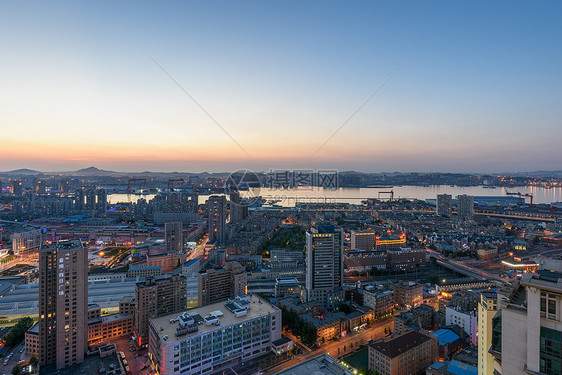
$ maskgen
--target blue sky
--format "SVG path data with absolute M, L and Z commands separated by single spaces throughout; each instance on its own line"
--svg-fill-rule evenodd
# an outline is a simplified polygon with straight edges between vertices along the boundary
M 92 165 L 108 169 L 135 171 L 150 170 L 221 171 L 242 168 L 331 168 L 368 171 L 437 171 L 490 172 L 561 169 L 562 101 L 562 6 L 560 2 L 405 1 L 223 2 L 100 2 L 79 3 L 57 1 L 51 2 L 5 2 L 0 5 L 0 34 L 2 38 L 0 112 L 3 170 L 25 167 L 46 170 L 70 170 Z M 408 64 L 311 159 L 312 154 L 407 60 Z M 242 147 L 249 157 L 151 61 L 152 56 Z

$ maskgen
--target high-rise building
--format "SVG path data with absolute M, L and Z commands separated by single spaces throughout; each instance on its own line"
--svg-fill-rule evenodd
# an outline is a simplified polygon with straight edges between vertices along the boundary
M 23 193 L 23 188 L 22 181 L 18 179 L 19 180 L 13 180 L 12 183 L 12 194 L 16 196 L 21 196 Z
M 364 250 L 368 251 L 376 249 L 376 239 L 377 233 L 373 230 L 359 231 L 351 230 L 351 250 Z
M 182 275 L 175 274 L 171 276 L 165 276 L 147 277 L 144 282 L 137 283 L 135 290 L 135 306 L 134 329 L 136 340 L 139 346 L 147 344 L 148 334 L 149 319 L 168 314 L 184 311 L 187 307 L 187 291 L 186 278 Z
M 324 308 L 332 308 L 337 306 L 343 302 L 343 230 L 329 225 L 324 226 L 312 227 L 306 234 L 306 293 L 308 301 L 317 301 L 321 303 Z
M 449 217 L 451 216 L 452 208 L 452 196 L 448 194 L 439 194 L 441 195 L 437 195 L 436 214 L 442 216 Z
M 220 196 L 214 195 L 209 197 L 207 201 L 207 206 L 209 221 L 208 225 L 209 229 L 209 242 L 212 243 L 217 242 L 224 243 L 226 238 L 226 218 L 227 214 L 226 209 L 227 202 L 225 196 Z
M 562 374 L 562 298 L 562 273 L 540 270 L 538 274 L 524 273 L 520 283 L 506 294 L 503 288 L 498 291 L 498 305 L 500 317 L 495 316 L 493 320 L 492 343 L 490 350 L 498 360 L 494 360 L 494 373 L 509 375 L 539 374 L 552 375 Z M 501 333 L 498 338 L 496 334 L 498 328 Z
M 185 264 L 182 267 L 181 273 L 186 277 L 187 293 L 187 307 L 190 308 L 198 306 L 199 279 L 200 263 L 200 259 L 196 258 L 189 261 Z
M 182 222 L 170 222 L 165 224 L 165 244 L 167 252 L 181 252 L 183 249 L 183 226 Z
M 91 188 L 85 190 L 85 198 L 86 200 L 85 205 L 85 209 L 88 210 L 95 210 L 96 206 L 96 193 L 95 189 Z
M 60 241 L 55 245 L 41 248 L 39 255 L 39 360 L 42 365 L 56 365 L 57 369 L 83 362 L 87 348 L 88 332 L 87 314 L 88 310 L 88 253 L 87 249 L 80 240 L 70 240 L 68 241 Z
M 240 193 L 237 191 L 230 194 L 230 201 L 229 205 L 230 209 L 230 222 L 234 223 L 238 223 L 245 219 L 249 214 L 248 209 L 248 205 L 242 202 L 240 197 Z
M 75 190 L 74 199 L 74 208 L 78 210 L 82 210 L 84 207 L 84 191 L 82 188 Z
M 478 375 L 486 375 L 494 373 L 494 363 L 493 358 L 489 351 L 492 341 L 492 320 L 497 311 L 497 293 L 486 291 L 480 294 L 480 301 L 478 305 Z
M 198 305 L 203 306 L 215 303 L 233 297 L 237 295 L 246 294 L 247 290 L 247 274 L 244 267 L 237 262 L 227 262 L 222 269 L 209 269 L 199 274 L 198 287 Z
M 457 195 L 457 211 L 458 217 L 464 220 L 472 220 L 474 216 L 474 197 L 469 195 Z
M 200 306 L 181 314 L 174 314 L 151 319 L 150 330 L 149 351 L 157 373 L 169 375 L 189 374 L 194 375 L 223 373 L 219 371 L 225 369 L 236 363 L 245 362 L 271 352 L 273 342 L 280 339 L 282 329 L 281 310 L 255 295 L 243 296 L 218 302 L 204 307 Z
M 45 194 L 46 192 L 46 187 L 45 180 L 40 179 L 36 179 L 35 182 L 34 190 L 36 194 Z
M 106 189 L 102 188 L 100 188 L 96 190 L 97 203 L 96 201 L 96 214 L 99 215 L 105 215 L 107 210 L 107 193 Z

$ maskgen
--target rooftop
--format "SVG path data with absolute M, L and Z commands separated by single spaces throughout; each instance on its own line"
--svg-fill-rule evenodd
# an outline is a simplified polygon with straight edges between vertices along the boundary
M 431 340 L 430 337 L 415 331 L 409 331 L 393 338 L 380 340 L 369 345 L 373 348 L 373 349 L 391 358 L 396 357 L 427 341 Z
M 352 375 L 353 372 L 340 365 L 335 359 L 326 354 L 322 354 L 305 361 L 297 364 L 283 371 L 277 373 L 277 375 Z
M 198 327 L 197 331 L 185 333 L 181 338 L 192 336 L 217 329 L 227 327 L 236 323 L 266 315 L 274 312 L 279 309 L 256 295 L 245 296 L 249 302 L 246 306 L 244 299 L 235 301 L 227 300 L 206 306 L 193 308 L 188 310 L 184 313 L 177 313 L 151 319 L 151 323 L 156 329 L 160 338 L 167 336 L 170 341 L 175 341 L 176 337 L 176 328 L 181 328 L 180 322 L 188 323 L 191 319 Z M 236 306 L 247 307 L 247 313 L 243 315 L 242 309 Z M 221 324 L 217 326 L 214 322 L 214 316 Z

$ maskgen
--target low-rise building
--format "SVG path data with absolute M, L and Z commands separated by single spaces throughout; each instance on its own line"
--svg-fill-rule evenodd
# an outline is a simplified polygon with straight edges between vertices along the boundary
M 422 302 L 423 298 L 423 285 L 412 281 L 399 281 L 397 282 L 393 282 L 389 284 L 390 288 L 394 291 L 394 295 L 395 303 L 400 306 L 407 307 L 413 307 L 418 305 Z
M 392 316 L 394 309 L 395 302 L 394 299 L 394 292 L 391 290 L 386 290 L 382 291 L 378 290 L 363 290 L 363 305 L 373 310 L 374 316 L 378 319 L 383 319 Z
M 232 365 L 234 363 L 248 360 L 264 354 L 272 350 L 272 343 L 280 339 L 282 330 L 281 311 L 258 296 L 252 295 L 198 307 L 179 315 L 174 314 L 151 319 L 149 330 L 149 357 L 154 371 L 168 375 L 183 374 L 205 374 L 215 372 Z
M 142 266 L 138 267 L 130 267 L 127 272 L 127 277 L 141 277 L 158 276 L 162 274 L 162 266 Z
M 351 370 L 341 365 L 338 361 L 327 354 L 324 353 L 317 356 L 297 364 L 276 374 L 277 375 L 321 375 L 354 375 L 355 373 Z
M 460 308 L 446 307 L 446 324 L 450 325 L 455 324 L 461 327 L 470 337 L 471 345 L 476 346 L 478 342 L 477 332 L 478 322 L 477 310 L 469 311 L 462 311 Z
M 374 371 L 381 375 L 400 375 L 423 374 L 426 368 L 436 361 L 437 355 L 437 340 L 433 337 L 414 331 L 409 331 L 394 337 L 382 339 L 368 345 L 369 349 L 368 369 Z

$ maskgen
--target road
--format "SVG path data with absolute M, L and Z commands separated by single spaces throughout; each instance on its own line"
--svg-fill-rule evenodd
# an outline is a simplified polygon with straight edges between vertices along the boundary
M 30 356 L 23 352 L 24 346 L 23 342 L 15 348 L 9 352 L 14 353 L 11 358 L 4 367 L 3 362 L 9 353 L 1 359 L 0 366 L 0 372 L 2 375 L 7 374 L 11 374 L 12 369 L 17 363 L 23 359 L 28 360 Z
M 194 250 L 187 255 L 187 260 L 195 259 L 197 258 L 201 258 L 204 254 L 204 250 L 206 245 L 208 241 L 208 235 L 205 235 L 202 240 L 200 244 L 196 246 Z
M 350 346 L 353 342 L 353 347 L 356 348 L 370 340 L 376 340 L 385 336 L 385 328 L 388 327 L 392 330 L 394 329 L 394 323 L 393 318 L 385 321 L 378 323 L 373 327 L 362 331 L 358 333 L 345 336 L 338 341 L 331 341 L 323 345 L 318 349 L 296 356 L 292 360 L 285 362 L 266 371 L 263 372 L 266 374 L 275 374 L 292 366 L 321 354 L 326 353 L 336 359 L 352 351 Z M 346 347 L 346 351 L 344 353 L 344 346 Z M 338 354 L 338 347 L 340 351 Z
M 497 276 L 483 271 L 479 269 L 468 266 L 459 262 L 457 262 L 445 257 L 438 252 L 430 249 L 425 249 L 430 255 L 435 256 L 438 261 L 444 266 L 448 266 L 452 269 L 460 273 L 464 270 L 464 273 L 468 273 L 468 275 L 479 279 L 492 279 L 506 283 L 506 279 Z

